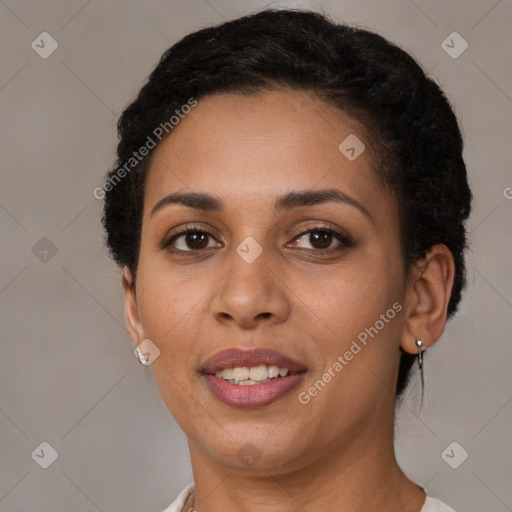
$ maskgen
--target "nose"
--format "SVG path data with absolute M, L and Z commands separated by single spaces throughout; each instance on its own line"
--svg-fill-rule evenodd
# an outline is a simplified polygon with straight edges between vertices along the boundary
M 267 324 L 278 324 L 284 322 L 289 316 L 291 309 L 290 299 L 283 277 L 276 266 L 274 258 L 272 263 L 265 250 L 252 263 L 243 259 L 235 250 L 232 254 L 230 264 L 231 269 L 222 281 L 218 290 L 212 301 L 212 313 L 216 321 L 228 325 L 233 324 L 245 329 L 254 329 L 263 323 Z

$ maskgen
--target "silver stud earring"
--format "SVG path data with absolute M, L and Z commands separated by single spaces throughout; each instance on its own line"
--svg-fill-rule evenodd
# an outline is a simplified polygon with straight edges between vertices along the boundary
M 423 358 L 422 354 L 425 349 L 424 349 L 422 340 L 416 340 L 416 344 L 418 348 L 419 352 L 418 353 L 418 362 L 420 370 L 424 369 L 423 368 Z
M 142 353 L 142 352 L 138 346 L 134 351 L 133 350 L 134 355 L 141 364 L 145 366 L 149 366 L 150 365 L 149 358 L 149 353 Z

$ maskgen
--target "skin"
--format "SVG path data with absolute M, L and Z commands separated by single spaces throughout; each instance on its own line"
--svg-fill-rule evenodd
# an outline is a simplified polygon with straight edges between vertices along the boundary
M 184 510 L 193 505 L 197 512 L 330 510 L 351 511 L 385 511 L 420 512 L 426 494 L 400 470 L 394 455 L 393 429 L 399 348 L 417 354 L 416 340 L 420 338 L 427 349 L 443 334 L 454 271 L 452 255 L 444 245 L 436 245 L 406 278 L 400 253 L 399 220 L 396 200 L 377 177 L 368 149 L 351 162 L 337 148 L 351 132 L 369 146 L 362 125 L 307 92 L 273 91 L 251 96 L 221 95 L 205 97 L 155 150 L 146 182 L 139 265 L 135 285 L 127 267 L 123 273 L 126 320 L 135 347 L 148 337 L 161 351 L 151 368 L 162 399 L 188 438 L 196 492 Z M 250 410 L 229 407 L 213 397 L 198 371 L 204 361 L 220 350 L 234 347 L 244 349 L 258 347 L 273 348 L 303 363 L 309 371 L 302 385 L 270 405 Z M 298 393 L 308 390 L 366 328 L 370 327 L 397 301 L 403 308 L 307 405 L 299 402 Z M 331 201 L 275 213 L 271 207 L 277 197 L 293 190 L 315 190 L 336 188 L 363 204 L 371 218 L 352 205 Z M 151 209 L 168 193 L 193 191 L 215 195 L 226 204 L 222 211 L 206 212 L 174 203 L 150 215 Z M 346 231 L 355 243 L 350 247 L 327 237 L 328 252 L 305 231 L 320 227 Z M 203 246 L 183 236 L 163 250 L 160 243 L 186 224 L 211 234 Z M 234 249 L 249 235 L 264 249 L 255 262 L 247 263 Z M 254 445 L 259 459 L 252 467 L 236 456 L 247 443 Z

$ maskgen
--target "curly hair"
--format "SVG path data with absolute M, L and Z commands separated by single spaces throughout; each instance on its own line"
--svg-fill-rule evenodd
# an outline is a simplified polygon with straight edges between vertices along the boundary
M 369 138 L 370 154 L 376 173 L 397 199 L 400 217 L 400 238 L 405 274 L 436 244 L 445 244 L 454 256 L 455 276 L 448 307 L 449 319 L 456 311 L 466 279 L 464 253 L 467 243 L 465 221 L 470 215 L 472 196 L 462 155 L 463 142 L 456 116 L 443 92 L 423 71 L 410 55 L 378 34 L 330 20 L 324 15 L 312 11 L 268 9 L 192 33 L 181 39 L 164 53 L 135 100 L 124 110 L 118 122 L 117 162 L 107 175 L 103 195 L 105 201 L 102 221 L 110 254 L 119 265 L 128 267 L 135 279 L 140 245 L 145 178 L 154 148 L 150 149 L 146 157 L 135 161 L 132 156 L 146 144 L 156 127 L 163 124 L 190 99 L 221 93 L 250 95 L 269 89 L 309 91 L 362 124 Z M 402 350 L 396 392 L 399 397 L 407 385 L 414 356 Z M 126 170 L 126 161 L 133 160 L 133 169 Z M 119 173 L 122 165 L 127 172 Z

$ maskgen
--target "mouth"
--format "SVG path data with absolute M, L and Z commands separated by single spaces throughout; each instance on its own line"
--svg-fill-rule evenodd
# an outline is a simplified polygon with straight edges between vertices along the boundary
M 245 367 L 234 367 L 216 371 L 215 376 L 224 379 L 233 384 L 242 385 L 253 385 L 268 382 L 273 379 L 282 378 L 288 376 L 296 375 L 300 372 L 290 372 L 288 368 L 275 365 L 257 365 L 259 366 Z
M 307 371 L 306 366 L 276 351 L 268 349 L 241 350 L 237 349 L 229 349 L 217 353 L 203 364 L 201 373 L 213 395 L 223 403 L 232 407 L 243 408 L 252 408 L 270 404 L 288 393 L 302 381 Z

